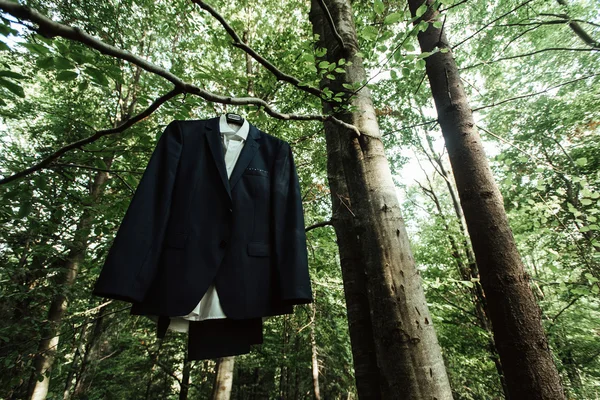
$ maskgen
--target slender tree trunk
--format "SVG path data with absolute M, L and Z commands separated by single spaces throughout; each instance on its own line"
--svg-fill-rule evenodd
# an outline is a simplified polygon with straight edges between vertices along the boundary
M 489 338 L 487 348 L 491 358 L 495 365 L 503 392 L 507 400 L 509 399 L 509 394 L 504 375 L 502 366 L 495 344 L 493 337 L 493 333 L 486 308 L 485 298 L 479 282 L 472 279 L 479 278 L 475 261 L 471 262 L 469 257 L 470 247 L 466 249 L 468 266 L 464 264 L 463 254 L 460 250 L 459 245 L 445 220 L 443 211 L 438 197 L 433 188 L 433 186 L 428 177 L 429 188 L 422 188 L 433 200 L 439 215 L 443 220 L 444 227 L 448 234 L 448 238 L 452 248 L 453 254 L 456 260 L 459 273 L 462 280 L 469 281 L 473 282 L 473 285 L 469 290 L 474 307 L 478 326 L 489 334 Z M 447 175 L 443 175 L 448 185 L 448 189 L 453 193 L 454 189 L 447 179 Z M 456 215 L 462 225 L 461 214 Z M 477 271 L 477 275 L 473 275 L 473 271 Z M 468 241 L 468 236 L 466 236 L 464 241 Z M 469 243 L 464 243 L 465 246 L 469 246 Z M 441 173 L 445 174 L 443 168 Z M 468 234 L 465 230 L 464 234 Z
M 64 262 L 63 271 L 54 284 L 61 289 L 51 302 L 48 314 L 48 321 L 42 332 L 42 336 L 34 363 L 35 370 L 30 381 L 30 392 L 29 399 L 34 400 L 42 400 L 46 398 L 49 386 L 50 372 L 56 356 L 60 335 L 59 331 L 63 317 L 66 313 L 68 301 L 66 292 L 74 283 L 81 264 L 84 260 L 88 244 L 88 239 L 94 216 L 93 211 L 87 206 L 78 222 L 74 239 L 70 246 L 68 254 Z M 91 184 L 89 206 L 95 204 L 103 192 L 104 185 L 108 178 L 108 173 L 99 170 L 95 175 Z M 109 169 L 112 162 L 112 156 L 104 160 Z M 40 375 L 44 376 L 42 380 L 37 379 Z
M 333 221 L 342 260 L 348 253 L 356 257 L 358 250 L 365 275 L 377 361 L 380 371 L 382 394 L 379 398 L 394 399 L 451 399 L 452 396 L 442 357 L 425 299 L 420 277 L 415 267 L 388 162 L 385 156 L 375 112 L 368 89 L 363 87 L 351 101 L 357 111 L 338 116 L 357 127 L 362 134 L 358 137 L 352 132 L 330 122 L 325 123 L 328 158 L 328 171 L 334 209 L 351 216 Z M 319 35 L 318 46 L 326 48 L 325 61 L 331 63 L 343 58 L 353 64 L 344 64 L 345 74 L 338 74 L 336 80 L 328 81 L 325 77 L 322 85 L 330 88 L 334 93 L 346 92 L 341 83 L 359 83 L 367 79 L 360 57 L 351 6 L 348 0 L 328 0 L 324 2 L 344 43 L 343 48 L 336 38 L 322 8 L 317 0 L 313 0 L 310 15 L 314 33 Z M 343 199 L 337 185 L 342 180 L 346 182 L 347 198 Z M 324 112 L 332 111 L 333 104 L 323 101 Z M 357 239 L 347 243 L 342 241 L 352 234 Z M 330 166 L 337 166 L 341 170 L 331 170 Z M 358 246 L 350 250 L 347 246 Z
M 190 381 L 190 375 L 192 362 L 187 360 L 184 364 L 182 373 L 181 386 L 179 394 L 179 400 L 187 400 L 188 398 L 189 389 Z
M 65 381 L 65 387 L 63 393 L 63 400 L 69 400 L 71 397 L 71 387 L 76 376 L 77 370 L 79 366 L 80 361 L 85 353 L 85 348 L 84 343 L 87 339 L 87 331 L 88 325 L 84 324 L 81 330 L 80 336 L 74 353 L 69 372 Z
M 449 51 L 435 53 L 426 59 L 426 70 L 438 113 L 438 118 L 445 140 L 466 221 L 480 273 L 482 286 L 485 292 L 496 344 L 505 373 L 506 381 L 511 399 L 564 399 L 564 393 L 541 323 L 540 311 L 532 292 L 508 222 L 501 195 L 491 173 L 458 72 L 450 47 L 443 31 L 430 23 L 426 31 L 419 31 L 418 38 L 423 52 L 432 52 L 437 46 Z M 429 8 L 415 23 L 438 20 L 439 13 Z M 420 0 L 408 0 L 413 17 L 424 2 Z M 427 0 L 430 8 L 435 1 Z
M 235 357 L 224 357 L 217 360 L 215 379 L 211 400 L 229 400 L 230 398 L 232 388 Z
M 316 338 L 315 332 L 316 328 L 316 305 L 313 303 L 311 306 L 313 313 L 312 321 L 310 327 L 311 330 L 310 333 L 312 356 L 312 376 L 313 388 L 314 396 L 315 400 L 320 400 L 321 398 L 320 394 L 319 379 L 319 371 L 318 356 Z
M 103 334 L 106 330 L 107 324 L 106 318 L 104 314 L 108 305 L 104 305 L 97 310 L 94 317 L 94 325 L 92 333 L 88 337 L 82 362 L 76 381 L 74 391 L 75 398 L 83 397 L 90 388 L 93 374 L 94 364 L 98 359 L 101 352 L 100 340 Z

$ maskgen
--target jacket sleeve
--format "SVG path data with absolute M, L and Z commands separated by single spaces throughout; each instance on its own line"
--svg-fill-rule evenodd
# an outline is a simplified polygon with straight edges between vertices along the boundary
M 166 227 L 168 221 L 173 190 L 183 146 L 183 136 L 177 121 L 173 121 L 166 128 L 158 142 L 117 233 L 102 270 L 93 290 L 94 295 L 134 302 L 142 301 L 156 273 Z
M 288 304 L 304 304 L 313 302 L 310 280 L 308 270 L 308 259 L 303 211 L 299 182 L 295 167 L 291 149 L 288 143 L 283 142 L 279 149 L 274 168 L 274 196 L 273 200 L 274 218 L 274 226 L 275 260 L 282 300 Z

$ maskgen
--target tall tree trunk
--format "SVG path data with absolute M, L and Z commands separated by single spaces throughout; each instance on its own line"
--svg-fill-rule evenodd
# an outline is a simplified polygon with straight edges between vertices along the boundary
M 349 330 L 357 390 L 360 400 L 381 399 L 380 368 L 377 362 L 367 288 L 367 278 L 364 261 L 359 239 L 352 229 L 336 230 L 337 241 L 340 248 L 340 259 Z M 332 221 L 334 226 L 351 227 L 355 221 L 348 209 L 350 196 L 345 179 L 344 169 L 341 159 L 341 141 L 335 137 L 331 137 L 327 144 L 328 154 L 337 154 L 337 156 L 328 156 L 327 165 L 329 186 L 332 190 Z M 345 250 L 341 250 L 342 244 Z
M 187 400 L 188 398 L 189 389 L 190 381 L 190 375 L 192 362 L 190 361 L 184 361 L 184 364 L 182 373 L 181 386 L 179 394 L 179 400 Z
M 88 324 L 84 324 L 81 329 L 80 336 L 75 350 L 73 356 L 69 372 L 65 381 L 65 387 L 63 393 L 63 400 L 69 400 L 71 397 L 71 387 L 75 379 L 80 360 L 84 356 L 85 352 L 85 346 L 84 344 L 87 339 L 88 334 L 87 333 Z
M 448 234 L 448 238 L 452 248 L 453 255 L 456 260 L 459 273 L 462 280 L 469 281 L 473 283 L 469 290 L 475 310 L 475 315 L 477 318 L 477 325 L 486 332 L 489 336 L 487 347 L 491 358 L 495 365 L 501 386 L 506 399 L 509 400 L 509 394 L 505 379 L 503 370 L 493 338 L 493 333 L 486 307 L 484 295 L 480 285 L 477 267 L 474 257 L 471 259 L 469 255 L 471 251 L 468 243 L 464 243 L 467 258 L 468 266 L 464 264 L 463 254 L 457 241 L 451 231 L 450 227 L 445 220 L 443 211 L 438 197 L 428 176 L 426 175 L 429 184 L 429 188 L 421 187 L 433 201 L 440 216 L 442 218 L 444 227 Z M 443 176 L 446 180 L 451 195 L 454 199 L 454 189 L 449 182 L 448 178 L 443 169 L 441 169 Z M 456 214 L 460 224 L 462 224 L 461 214 Z M 436 160 L 442 161 L 435 154 Z M 468 241 L 468 236 L 466 236 L 464 241 Z M 477 278 L 477 281 L 473 282 L 473 278 Z M 464 234 L 468 234 L 465 230 Z M 477 273 L 475 276 L 474 271 Z
M 75 281 L 79 269 L 84 259 L 88 244 L 88 239 L 94 216 L 93 210 L 89 207 L 94 205 L 103 192 L 104 185 L 108 178 L 108 173 L 99 170 L 95 175 L 92 181 L 90 191 L 90 199 L 78 222 L 73 242 L 72 242 L 63 266 L 63 270 L 54 283 L 60 290 L 50 304 L 47 322 L 43 330 L 36 357 L 34 361 L 34 371 L 31 378 L 29 399 L 34 400 L 42 400 L 46 398 L 49 386 L 50 372 L 56 356 L 60 335 L 59 331 L 62 319 L 66 312 L 68 303 L 67 292 Z M 112 156 L 104 160 L 109 169 L 112 162 Z M 36 379 L 43 374 L 43 380 Z
M 79 398 L 85 396 L 90 387 L 93 374 L 93 365 L 98 360 L 101 353 L 100 344 L 100 340 L 108 325 L 106 319 L 107 317 L 103 315 L 109 305 L 107 304 L 100 307 L 95 314 L 94 319 L 94 326 L 92 332 L 88 337 L 82 362 L 76 381 L 74 389 L 74 394 L 76 398 Z
M 321 398 L 320 394 L 319 379 L 319 373 L 318 354 L 317 347 L 315 329 L 316 331 L 316 304 L 313 303 L 311 306 L 313 313 L 312 319 L 310 327 L 310 331 L 312 362 L 312 376 L 313 388 L 314 396 L 315 400 L 320 400 Z M 314 293 L 314 297 L 316 297 L 316 293 Z
M 493 328 L 495 341 L 505 373 L 506 381 L 511 399 L 564 399 L 564 393 L 541 323 L 540 309 L 536 303 L 510 228 L 504 207 L 502 197 L 492 176 L 472 115 L 451 49 L 442 29 L 429 24 L 427 30 L 419 32 L 418 37 L 422 52 L 431 52 L 437 47 L 447 49 L 447 52 L 437 52 L 426 59 L 426 70 L 438 114 L 438 118 L 445 141 L 477 262 Z M 427 0 L 428 10 L 414 22 L 439 20 L 439 13 L 431 8 L 433 0 Z M 424 2 L 420 0 L 408 0 L 413 17 Z
M 369 90 L 365 86 L 351 100 L 357 111 L 342 113 L 339 117 L 358 128 L 361 136 L 330 122 L 325 123 L 328 158 L 328 173 L 334 209 L 351 216 L 333 220 L 341 258 L 349 254 L 356 257 L 358 251 L 366 277 L 367 294 L 372 320 L 372 330 L 377 361 L 380 368 L 382 399 L 451 399 L 452 397 L 440 349 L 426 302 L 419 274 L 415 267 L 388 162 L 386 158 Z M 327 0 L 322 3 L 328 10 L 343 42 L 343 47 L 335 35 L 323 9 L 317 0 L 312 0 L 310 17 L 314 33 L 319 35 L 318 47 L 327 48 L 326 59 L 330 64 L 343 58 L 352 63 L 343 65 L 345 73 L 330 81 L 324 78 L 322 85 L 330 88 L 335 93 L 348 91 L 341 85 L 366 81 L 366 74 L 360 57 L 351 6 L 348 0 Z M 344 200 L 337 185 L 341 180 L 345 181 L 348 196 Z M 331 112 L 334 105 L 324 100 L 323 105 L 325 112 Z M 352 234 L 357 239 L 346 243 L 341 240 Z M 339 170 L 331 170 L 330 166 L 337 166 Z M 354 250 L 348 246 L 358 246 Z
M 230 398 L 232 388 L 235 357 L 226 357 L 218 359 L 216 367 L 215 381 L 211 398 L 211 400 L 229 400 Z

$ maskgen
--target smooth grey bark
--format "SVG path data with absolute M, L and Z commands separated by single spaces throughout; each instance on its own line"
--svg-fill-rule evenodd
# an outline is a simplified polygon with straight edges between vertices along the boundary
M 233 380 L 233 374 L 235 361 L 235 357 L 227 357 L 221 358 L 217 361 L 215 379 L 211 400 L 228 400 L 230 399 Z
M 509 225 L 502 198 L 493 177 L 479 137 L 451 48 L 443 31 L 429 23 L 426 30 L 417 32 L 422 52 L 432 52 L 436 47 L 445 49 L 426 58 L 426 71 L 438 114 L 438 120 L 444 137 L 481 278 L 481 282 L 486 298 L 495 341 L 505 374 L 506 383 L 512 400 L 523 399 L 564 399 L 564 392 L 541 323 L 541 314 L 529 285 L 529 278 L 525 271 Z M 439 20 L 439 13 L 433 8 L 434 0 L 426 0 L 427 10 L 415 23 Z M 408 4 L 413 17 L 425 0 L 409 0 Z
M 338 118 L 354 125 L 361 132 L 360 136 L 329 122 L 325 123 L 328 160 L 328 173 L 334 209 L 346 217 L 331 220 L 336 232 L 341 259 L 349 254 L 360 259 L 363 265 L 359 270 L 364 271 L 376 357 L 380 373 L 381 399 L 451 399 L 452 395 L 442 357 L 425 299 L 420 277 L 412 255 L 388 161 L 385 154 L 369 90 L 365 86 L 350 101 L 357 111 L 337 113 Z M 334 93 L 346 91 L 341 84 L 363 82 L 367 77 L 360 58 L 357 54 L 359 50 L 350 2 L 346 0 L 327 0 L 323 1 L 342 40 L 336 40 L 326 19 L 323 6 L 312 0 L 310 16 L 314 34 L 319 34 L 318 46 L 328 50 L 322 61 L 335 62 L 342 58 L 352 63 L 342 65 L 346 73 L 337 75 L 335 80 L 323 79 L 321 85 L 330 88 Z M 331 113 L 335 105 L 323 100 L 324 112 Z M 337 184 L 341 181 L 345 182 L 347 192 L 340 193 Z M 357 238 L 347 243 L 342 240 L 351 235 Z
M 318 353 L 316 339 L 316 318 L 316 306 L 314 302 L 311 306 L 313 312 L 312 319 L 310 326 L 311 353 L 311 367 L 313 387 L 313 391 L 315 400 L 321 400 L 320 392 L 319 379 L 319 374 Z M 316 301 L 316 293 L 314 293 L 314 297 Z

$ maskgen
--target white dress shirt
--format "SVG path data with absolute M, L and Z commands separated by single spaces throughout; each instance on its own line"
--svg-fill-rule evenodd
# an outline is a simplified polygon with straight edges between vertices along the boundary
M 169 329 L 182 332 L 188 332 L 189 321 L 200 321 L 208 319 L 218 319 L 227 318 L 221 307 L 217 291 L 214 285 L 211 285 L 196 307 L 188 315 L 177 317 L 172 317 L 170 322 Z M 224 152 L 224 157 L 228 178 L 230 177 L 249 133 L 249 123 L 245 119 L 241 126 L 233 124 L 231 126 L 227 123 L 226 116 L 222 115 L 219 122 L 219 126 Z

